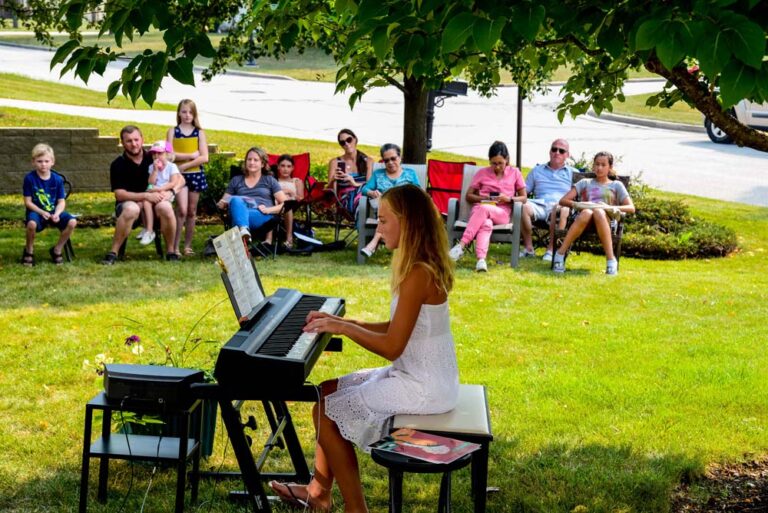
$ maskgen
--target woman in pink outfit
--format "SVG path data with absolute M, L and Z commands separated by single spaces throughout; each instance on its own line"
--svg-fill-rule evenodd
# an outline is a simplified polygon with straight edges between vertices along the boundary
M 461 239 L 450 251 L 449 256 L 456 261 L 460 259 L 467 244 L 475 240 L 477 261 L 476 271 L 487 272 L 486 257 L 490 242 L 493 226 L 510 223 L 513 201 L 526 202 L 527 192 L 520 170 L 509 165 L 509 152 L 504 142 L 496 141 L 490 146 L 489 153 L 490 166 L 477 171 L 466 195 L 466 201 L 473 205 L 467 226 Z

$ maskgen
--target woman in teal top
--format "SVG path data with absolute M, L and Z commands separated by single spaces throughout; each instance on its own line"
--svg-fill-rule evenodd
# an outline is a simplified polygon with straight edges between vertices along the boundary
M 368 197 L 372 206 L 378 209 L 378 198 L 386 191 L 394 187 L 407 184 L 421 186 L 415 171 L 410 168 L 403 168 L 400 157 L 401 153 L 400 147 L 392 143 L 386 143 L 380 149 L 380 155 L 386 168 L 374 170 L 371 176 L 361 190 L 361 194 Z M 372 256 L 379 244 L 381 237 L 377 230 L 369 244 L 360 250 L 362 254 L 368 257 Z

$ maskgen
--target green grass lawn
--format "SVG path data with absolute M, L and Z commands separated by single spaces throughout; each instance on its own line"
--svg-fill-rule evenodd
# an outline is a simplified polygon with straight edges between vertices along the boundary
M 492 245 L 487 274 L 475 274 L 473 257 L 460 261 L 450 307 L 462 382 L 487 385 L 495 440 L 491 446 L 489 484 L 501 490 L 489 498 L 488 512 L 669 512 L 671 491 L 681 482 L 696 481 L 709 463 L 746 461 L 768 453 L 768 354 L 765 350 L 768 278 L 764 270 L 768 245 L 768 209 L 691 197 L 661 194 L 686 200 L 694 215 L 733 227 L 739 236 L 740 251 L 723 259 L 662 261 L 622 258 L 619 277 L 604 276 L 604 257 L 585 254 L 570 256 L 566 275 L 556 276 L 541 260 L 525 259 L 517 270 L 508 266 L 508 246 Z M 211 369 L 219 348 L 238 327 L 214 262 L 195 256 L 175 265 L 159 261 L 152 246 L 143 247 L 131 238 L 127 260 L 109 268 L 99 264 L 111 241 L 112 227 L 78 228 L 73 235 L 76 261 L 57 268 L 44 258 L 56 235 L 51 229 L 41 233 L 35 247 L 39 265 L 30 269 L 18 265 L 24 238 L 20 195 L 0 196 L 0 331 L 6 334 L 0 349 L 0 410 L 3 420 L 0 429 L 0 512 L 55 512 L 76 510 L 81 458 L 84 404 L 103 387 L 93 370 L 82 367 L 101 353 L 116 362 L 143 363 L 162 360 L 166 344 L 177 353 L 194 325 L 205 315 L 191 336 L 213 341 L 188 356 L 187 365 Z M 366 266 L 355 266 L 354 248 L 304 257 L 285 256 L 257 262 L 266 291 L 282 287 L 346 298 L 348 317 L 371 320 L 387 318 L 389 254 L 380 250 Z M 139 511 L 149 480 L 152 466 L 113 461 L 106 508 L 95 502 L 95 473 L 92 469 L 90 511 L 117 511 L 126 495 L 125 511 Z M 276 152 L 311 149 L 314 163 L 327 160 L 339 151 L 334 143 L 211 131 L 210 140 L 239 153 L 254 143 Z M 122 123 L 5 109 L 0 112 L 0 126 L 92 126 L 115 136 Z M 311 374 L 313 382 L 386 362 L 346 341 L 343 353 L 323 355 Z M 427 512 L 436 508 L 438 479 L 413 475 L 405 482 L 406 511 Z M 364 455 L 360 461 L 371 512 L 387 509 L 386 472 Z M 225 497 L 239 482 L 202 483 L 200 512 L 243 511 Z M 145 512 L 170 511 L 174 496 L 174 472 L 165 468 L 153 480 Z M 69 211 L 107 216 L 113 204 L 109 193 L 75 193 L 69 200 Z M 205 469 L 237 469 L 219 423 L 214 454 L 204 465 Z M 308 404 L 295 404 L 291 407 L 305 451 L 311 456 L 312 434 Z M 454 477 L 454 510 L 470 511 L 467 471 Z M 220 225 L 200 225 L 194 246 L 200 255 L 206 236 L 220 232 Z M 131 333 L 141 335 L 147 352 L 133 355 L 123 342 Z M 255 413 L 261 422 L 253 437 L 257 444 L 264 443 L 266 424 L 253 404 L 243 414 Z M 164 126 L 143 126 L 147 140 L 164 135 Z M 272 471 L 287 468 L 284 454 L 268 465 Z M 325 228 L 319 236 L 327 241 L 331 233 Z M 697 498 L 706 503 L 706 493 L 700 490 Z
M 738 230 L 743 250 L 730 258 L 676 262 L 622 259 L 621 274 L 613 280 L 603 275 L 604 258 L 585 254 L 571 256 L 566 276 L 554 276 L 540 260 L 525 260 L 517 271 L 508 267 L 508 247 L 492 246 L 490 273 L 474 274 L 472 257 L 461 261 L 451 304 L 462 381 L 487 385 L 494 433 L 489 484 L 502 490 L 490 498 L 489 511 L 571 511 L 582 505 L 589 511 L 668 511 L 670 491 L 680 482 L 700 475 L 708 462 L 744 460 L 766 452 L 768 437 L 763 427 L 768 419 L 765 338 L 766 297 L 765 250 L 768 239 L 768 210 L 686 197 L 696 215 L 723 221 Z M 74 243 L 77 257 L 74 263 L 57 268 L 43 259 L 56 234 L 45 230 L 35 248 L 41 262 L 30 270 L 18 265 L 23 239 L 21 223 L 6 219 L 0 232 L 0 279 L 5 293 L 0 298 L 0 329 L 6 334 L 0 357 L 10 365 L 0 372 L 3 393 L 0 405 L 5 420 L 0 441 L 5 456 L 0 463 L 0 511 L 70 511 L 76 508 L 84 404 L 101 386 L 92 371 L 82 369 L 82 361 L 103 353 L 119 362 L 147 362 L 161 357 L 155 342 L 178 348 L 194 323 L 211 307 L 193 335 L 223 343 L 237 328 L 215 265 L 196 256 L 175 266 L 159 261 L 151 248 L 130 241 L 127 261 L 110 268 L 99 265 L 112 233 L 111 227 L 75 230 Z M 257 263 L 267 292 L 282 287 L 347 298 L 348 316 L 373 320 L 387 316 L 388 255 L 383 250 L 366 266 L 355 266 L 353 249 L 305 257 L 282 256 Z M 362 367 L 385 363 L 347 341 L 343 353 L 323 356 L 311 376 L 315 382 Z M 405 489 L 409 511 L 434 510 L 436 479 L 410 478 Z M 374 512 L 386 509 L 385 472 L 363 456 L 364 485 Z M 173 471 L 167 470 L 156 480 L 149 497 L 149 511 L 166 511 L 173 501 Z M 131 467 L 114 462 L 109 494 L 112 509 L 127 491 Z M 71 209 L 104 211 L 112 201 L 108 193 L 72 196 Z M 203 484 L 201 497 L 212 500 L 211 511 L 236 511 L 224 498 L 228 484 Z M 236 467 L 219 427 L 215 451 L 205 468 Z M 127 510 L 138 510 L 151 468 L 138 465 Z M 307 451 L 312 445 L 307 405 L 295 405 L 294 414 Z M 189 365 L 211 368 L 219 344 L 207 345 L 190 357 Z M 456 511 L 468 511 L 466 473 L 460 473 L 454 492 Z M 122 343 L 133 332 L 143 337 L 148 352 L 137 358 Z M 219 231 L 219 226 L 202 226 L 194 245 L 200 254 L 205 236 Z M 0 210 L 4 218 L 18 198 L 2 196 Z M 279 457 L 276 468 L 287 464 Z
M 81 87 L 58 84 L 53 87 L 51 81 L 37 80 L 22 76 L 9 73 L 0 73 L 0 95 L 5 98 L 53 103 L 65 103 L 71 105 L 126 109 L 135 109 L 131 101 L 121 95 L 116 96 L 111 102 L 107 102 L 106 93 L 89 89 L 85 87 Z M 175 112 L 177 106 L 168 104 L 156 103 L 153 110 L 169 110 Z M 152 109 L 141 99 L 135 107 L 138 110 L 148 110 Z
M 631 95 L 626 97 L 626 101 L 622 103 L 617 101 L 613 102 L 614 113 L 622 115 L 660 120 L 678 123 L 689 124 L 698 126 L 703 124 L 703 115 L 697 110 L 690 107 L 683 102 L 678 102 L 670 108 L 650 107 L 646 106 L 646 101 L 652 94 L 644 94 L 642 95 Z

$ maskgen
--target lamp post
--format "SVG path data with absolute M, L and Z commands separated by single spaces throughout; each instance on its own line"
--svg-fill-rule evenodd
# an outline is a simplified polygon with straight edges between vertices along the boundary
M 468 87 L 466 82 L 460 82 L 452 81 L 444 83 L 440 89 L 436 90 L 431 90 L 428 94 L 426 120 L 426 130 L 427 140 L 426 145 L 427 151 L 430 151 L 432 146 L 432 137 L 433 125 L 435 116 L 434 111 L 435 107 L 443 107 L 445 98 L 459 96 L 466 96 Z

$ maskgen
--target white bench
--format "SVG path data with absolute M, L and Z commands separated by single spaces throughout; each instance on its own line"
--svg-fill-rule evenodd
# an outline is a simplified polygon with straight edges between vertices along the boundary
M 410 428 L 439 435 L 480 444 L 480 449 L 472 453 L 471 470 L 471 480 L 472 494 L 474 501 L 474 513 L 485 513 L 489 446 L 493 438 L 488 407 L 486 391 L 484 385 L 460 384 L 458 405 L 452 410 L 443 414 L 429 415 L 397 415 L 391 418 L 391 430 L 402 428 Z

